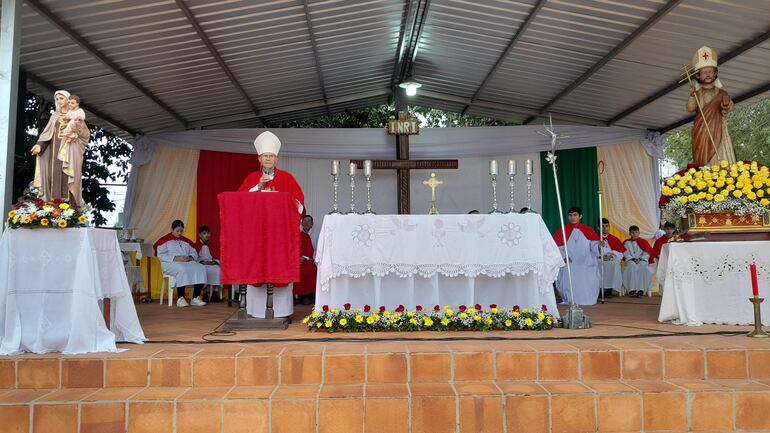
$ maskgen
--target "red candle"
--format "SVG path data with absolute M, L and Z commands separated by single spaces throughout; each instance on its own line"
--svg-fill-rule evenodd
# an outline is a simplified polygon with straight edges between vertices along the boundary
M 757 273 L 756 266 L 753 262 L 750 266 L 751 279 L 752 285 L 752 292 L 754 297 L 759 297 L 758 286 Z

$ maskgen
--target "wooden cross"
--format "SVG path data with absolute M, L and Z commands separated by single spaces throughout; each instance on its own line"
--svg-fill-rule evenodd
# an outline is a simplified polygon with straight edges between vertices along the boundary
M 396 134 L 397 151 L 396 160 L 372 160 L 372 169 L 393 169 L 397 170 L 398 193 L 398 214 L 410 214 L 410 170 L 419 169 L 437 170 L 440 169 L 458 169 L 458 160 L 409 160 L 409 132 L 404 129 L 399 129 Z M 408 113 L 404 112 L 399 112 L 397 122 L 410 122 L 408 118 Z M 363 160 L 351 160 L 351 162 L 356 164 L 359 168 L 363 166 Z

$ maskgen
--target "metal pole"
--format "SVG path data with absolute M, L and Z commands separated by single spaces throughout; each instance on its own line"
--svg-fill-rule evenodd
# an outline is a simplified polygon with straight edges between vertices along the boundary
M 21 0 L 2 0 L 2 5 L 0 21 L 0 81 L 0 205 L 4 219 L 12 204 L 14 157 L 16 134 L 16 123 L 18 100 L 19 56 L 21 22 L 20 18 Z

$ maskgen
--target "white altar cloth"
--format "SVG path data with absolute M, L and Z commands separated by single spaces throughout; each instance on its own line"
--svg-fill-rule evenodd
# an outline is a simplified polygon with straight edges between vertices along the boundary
M 395 307 L 401 304 L 410 309 L 416 306 L 451 305 L 497 304 L 501 309 L 519 305 L 523 308 L 546 305 L 553 315 L 558 315 L 552 285 L 563 262 L 558 249 L 540 216 L 536 214 L 517 214 L 477 215 L 329 215 L 324 218 L 316 254 L 317 267 L 316 306 L 342 307 L 346 302 L 360 308 L 365 305 Z
M 657 269 L 658 282 L 665 285 L 659 315 L 658 321 L 698 326 L 704 323 L 753 325 L 753 307 L 749 300 L 752 295 L 749 264 L 755 262 L 757 266 L 760 296 L 770 296 L 770 241 L 746 241 L 742 242 L 671 242 L 663 246 Z M 762 317 L 764 325 L 770 325 L 770 303 L 766 300 L 762 305 Z
M 37 353 L 58 352 L 69 354 L 105 351 L 117 352 L 116 341 L 140 343 L 145 340 L 129 288 L 115 231 L 89 228 L 67 229 L 6 229 L 0 240 L 0 354 L 5 355 L 28 351 Z M 111 329 L 107 329 L 99 304 L 105 297 L 111 300 Z

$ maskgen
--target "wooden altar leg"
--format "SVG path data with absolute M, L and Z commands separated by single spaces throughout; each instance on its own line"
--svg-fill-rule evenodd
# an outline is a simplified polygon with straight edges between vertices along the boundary
M 265 319 L 274 319 L 273 298 L 273 288 L 274 288 L 273 284 L 267 283 L 266 286 L 266 300 Z
M 111 302 L 110 298 L 104 298 L 103 301 L 103 315 L 105 324 L 108 330 L 109 328 L 110 330 L 111 321 L 110 323 L 111 317 L 110 318 L 111 306 Z

